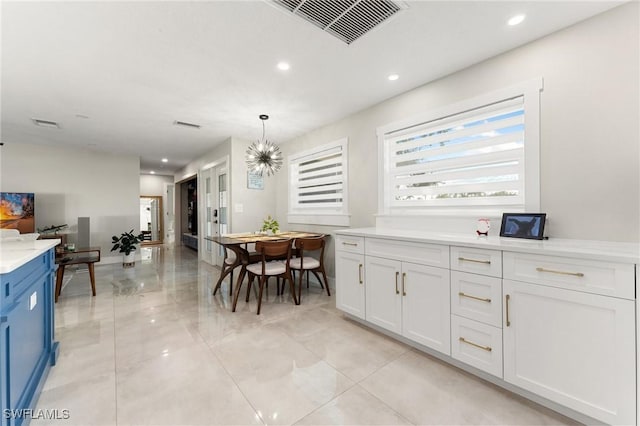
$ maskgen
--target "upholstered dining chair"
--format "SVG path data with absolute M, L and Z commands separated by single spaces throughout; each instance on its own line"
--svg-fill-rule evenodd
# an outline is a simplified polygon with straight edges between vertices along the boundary
M 290 290 L 295 304 L 299 304 L 296 297 L 294 284 L 289 264 L 291 258 L 292 240 L 281 240 L 279 241 L 261 241 L 256 243 L 255 248 L 257 254 L 260 258 L 260 261 L 246 265 L 246 271 L 248 274 L 247 303 L 249 298 L 251 287 L 256 277 L 259 277 L 259 288 L 257 314 L 259 315 L 261 311 L 262 296 L 265 285 L 269 277 L 283 278 L 283 286 L 285 281 L 289 281 Z M 232 311 L 235 312 L 238 298 L 242 284 L 241 281 L 236 289 L 233 304 Z
M 295 240 L 295 248 L 297 251 L 297 257 L 293 258 L 289 261 L 289 265 L 292 270 L 300 272 L 298 284 L 298 301 L 301 301 L 301 293 L 303 276 L 306 271 L 307 275 L 307 288 L 309 285 L 309 272 L 312 272 L 320 284 L 321 288 L 326 288 L 327 295 L 330 296 L 330 292 L 324 266 L 325 236 L 320 237 L 306 238 L 299 238 Z M 324 280 L 324 284 L 318 274 L 321 273 Z M 317 257 L 309 255 L 314 252 L 317 253 Z

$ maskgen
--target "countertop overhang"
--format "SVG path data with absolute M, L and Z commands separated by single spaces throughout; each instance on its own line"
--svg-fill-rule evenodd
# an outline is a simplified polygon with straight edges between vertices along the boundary
M 24 241 L 12 241 L 8 242 L 0 241 L 0 274 L 9 273 L 17 269 L 60 243 L 60 239 L 48 239 L 44 240 Z

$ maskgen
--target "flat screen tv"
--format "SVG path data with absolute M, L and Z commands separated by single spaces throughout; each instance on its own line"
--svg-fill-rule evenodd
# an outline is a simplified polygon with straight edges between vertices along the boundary
M 0 192 L 0 228 L 11 229 L 16 229 L 21 233 L 31 233 L 35 232 L 35 223 L 34 216 L 35 198 L 34 193 L 22 193 Z

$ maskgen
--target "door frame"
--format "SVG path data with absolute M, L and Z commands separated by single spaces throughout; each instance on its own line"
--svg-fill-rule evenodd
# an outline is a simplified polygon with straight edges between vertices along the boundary
M 200 252 L 200 259 L 205 261 L 213 265 L 222 266 L 222 257 L 214 255 L 210 262 L 207 258 L 207 254 L 205 249 L 207 241 L 204 239 L 206 232 L 206 192 L 205 194 L 206 184 L 205 174 L 211 170 L 224 166 L 226 168 L 227 182 L 227 206 L 230 206 L 231 204 L 231 184 L 230 161 L 230 157 L 227 155 L 200 167 L 198 171 L 198 190 L 200 194 L 198 198 L 199 205 L 203 207 L 198 210 L 199 229 L 202 231 L 198 233 Z M 214 206 L 218 206 L 218 201 L 217 197 L 218 191 L 218 173 L 212 178 L 213 193 L 215 193 Z M 230 209 L 227 207 L 227 224 L 229 230 L 231 230 L 231 218 Z

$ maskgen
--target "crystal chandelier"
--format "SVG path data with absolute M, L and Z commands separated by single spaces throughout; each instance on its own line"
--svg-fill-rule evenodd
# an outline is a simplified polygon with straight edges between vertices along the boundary
M 263 131 L 262 138 L 256 142 L 253 142 L 246 151 L 246 163 L 250 171 L 261 176 L 263 176 L 265 172 L 269 177 L 274 174 L 282 167 L 282 156 L 279 147 L 265 138 L 265 121 L 268 120 L 269 116 L 263 114 L 258 117 L 262 120 Z

